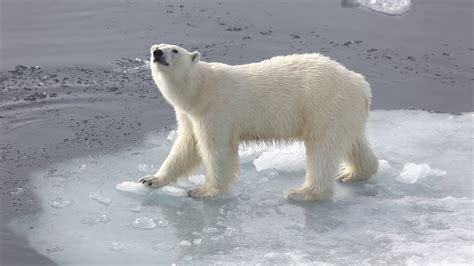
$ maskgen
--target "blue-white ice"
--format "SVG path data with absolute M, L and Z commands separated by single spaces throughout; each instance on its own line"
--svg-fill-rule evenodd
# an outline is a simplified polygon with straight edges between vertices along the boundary
M 270 149 L 260 146 L 241 147 L 241 181 L 225 196 L 216 200 L 194 200 L 185 196 L 185 191 L 203 182 L 204 176 L 198 173 L 189 180 L 179 182 L 178 187 L 169 187 L 155 191 L 133 183 L 137 178 L 156 171 L 170 149 L 172 136 L 170 132 L 158 131 L 150 133 L 140 146 L 128 148 L 115 154 L 95 155 L 68 161 L 42 169 L 34 174 L 32 189 L 37 192 L 43 211 L 38 215 L 11 224 L 26 235 L 34 249 L 62 265 L 73 264 L 92 265 L 196 263 L 304 264 L 308 263 L 351 264 L 355 263 L 382 264 L 472 263 L 474 242 L 473 230 L 472 143 L 473 114 L 456 115 L 431 113 L 420 111 L 373 111 L 369 124 L 370 139 L 380 159 L 380 172 L 370 181 L 351 184 L 337 184 L 334 199 L 318 203 L 296 203 L 285 200 L 283 191 L 302 184 L 305 166 L 303 146 L 298 144 Z
M 400 15 L 406 12 L 410 9 L 412 4 L 412 0 L 345 0 L 342 2 L 346 5 L 355 7 L 360 6 L 382 13 L 390 15 Z

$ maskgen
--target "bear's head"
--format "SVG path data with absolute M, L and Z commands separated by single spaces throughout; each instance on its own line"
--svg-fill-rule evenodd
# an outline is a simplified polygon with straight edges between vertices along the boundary
M 158 44 L 152 46 L 150 50 L 150 65 L 153 72 L 158 72 L 162 75 L 178 77 L 182 77 L 190 72 L 194 66 L 200 59 L 200 53 L 196 51 L 194 52 L 189 52 L 185 49 L 181 47 L 175 45 L 163 44 Z

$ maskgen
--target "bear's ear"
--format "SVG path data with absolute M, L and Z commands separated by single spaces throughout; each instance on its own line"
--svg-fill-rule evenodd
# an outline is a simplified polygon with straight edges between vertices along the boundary
M 197 51 L 193 52 L 191 54 L 191 59 L 193 63 L 195 63 L 199 62 L 201 54 Z

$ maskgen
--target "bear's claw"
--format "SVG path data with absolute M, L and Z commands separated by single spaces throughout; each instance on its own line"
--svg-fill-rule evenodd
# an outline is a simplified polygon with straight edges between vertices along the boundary
M 150 187 L 157 188 L 167 185 L 170 182 L 167 182 L 161 178 L 153 175 L 147 175 L 149 176 L 145 176 L 139 179 L 138 182 Z

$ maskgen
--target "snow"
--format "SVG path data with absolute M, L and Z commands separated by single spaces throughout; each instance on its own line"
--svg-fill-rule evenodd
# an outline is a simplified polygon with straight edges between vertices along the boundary
M 360 6 L 382 13 L 389 15 L 401 15 L 406 12 L 411 8 L 412 2 L 411 0 L 344 0 L 343 2 L 345 6 L 353 6 L 355 7 Z
M 144 137 L 143 144 L 112 153 L 78 158 L 42 168 L 33 174 L 31 188 L 41 206 L 42 211 L 28 219 L 22 218 L 9 225 L 25 234 L 31 246 L 37 251 L 60 265 L 75 264 L 91 265 L 144 264 L 280 264 L 349 264 L 356 261 L 362 264 L 419 264 L 472 263 L 474 236 L 473 232 L 472 149 L 472 134 L 473 114 L 455 115 L 414 111 L 375 111 L 371 113 L 368 132 L 370 141 L 379 158 L 380 171 L 372 180 L 347 184 L 336 184 L 334 199 L 316 203 L 296 203 L 284 199 L 284 191 L 302 184 L 305 170 L 303 145 L 298 143 L 287 146 L 244 145 L 240 146 L 241 164 L 240 179 L 225 196 L 212 200 L 195 200 L 186 196 L 186 191 L 196 187 L 206 181 L 201 168 L 189 178 L 156 190 L 135 182 L 144 175 L 153 174 L 157 169 L 149 167 L 150 172 L 142 172 L 136 165 L 159 166 L 173 145 L 167 138 L 170 132 L 165 130 L 154 131 Z

